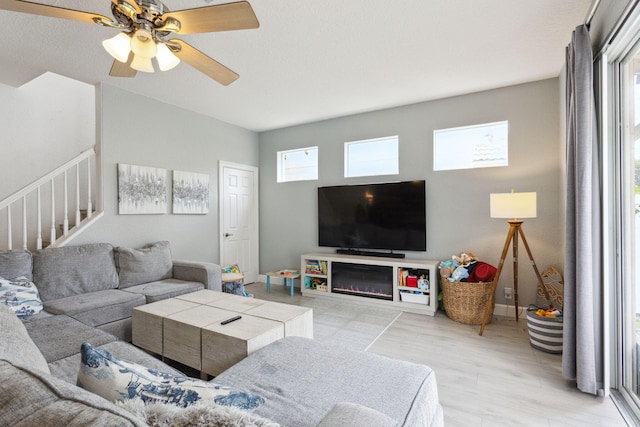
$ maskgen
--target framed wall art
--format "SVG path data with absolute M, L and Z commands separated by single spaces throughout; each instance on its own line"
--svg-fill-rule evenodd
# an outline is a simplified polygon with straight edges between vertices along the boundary
M 209 204 L 209 175 L 205 174 L 179 171 L 173 171 L 173 214 L 208 214 Z
M 163 214 L 167 213 L 168 204 L 167 189 L 167 170 L 160 168 L 123 164 L 118 164 L 118 210 L 119 214 Z

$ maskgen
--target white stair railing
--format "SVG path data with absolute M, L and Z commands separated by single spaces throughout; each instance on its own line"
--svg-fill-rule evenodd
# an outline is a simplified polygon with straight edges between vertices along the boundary
M 90 166 L 97 161 L 94 148 L 90 148 L 73 159 L 15 193 L 0 202 L 0 234 L 6 234 L 6 239 L 0 240 L 0 249 L 12 250 L 16 247 L 30 250 L 41 249 L 45 246 L 53 247 L 62 246 L 90 224 L 101 217 L 103 212 L 93 211 L 93 206 L 101 206 L 101 202 L 94 204 L 92 200 L 92 193 L 97 196 L 99 194 L 101 178 L 94 174 L 99 168 Z M 50 230 L 48 241 L 43 240 L 42 234 L 43 228 Z M 72 225 L 69 220 L 69 208 L 76 214 Z M 14 235 L 23 237 L 17 246 L 14 241 Z M 49 222 L 43 225 L 43 218 L 49 218 Z M 69 179 L 69 175 L 75 175 L 75 179 Z M 98 191 L 91 191 L 95 185 Z M 2 240 L 7 243 L 3 249 Z M 71 199 L 68 194 L 76 194 Z M 49 202 L 45 203 L 44 195 Z

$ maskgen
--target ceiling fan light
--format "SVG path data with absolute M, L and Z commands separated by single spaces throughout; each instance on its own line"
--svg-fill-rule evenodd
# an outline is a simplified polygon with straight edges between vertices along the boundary
M 136 54 L 135 53 L 133 59 L 130 65 L 130 67 L 138 71 L 152 73 L 155 71 L 152 63 L 151 58 L 147 58 Z
M 157 53 L 156 58 L 158 62 L 159 69 L 162 71 L 166 71 L 172 69 L 180 63 L 180 59 L 175 55 L 171 51 L 164 43 L 157 43 Z
M 103 46 L 108 53 L 114 58 L 120 62 L 125 63 L 127 62 L 129 54 L 131 50 L 131 40 L 128 34 L 121 32 L 115 36 L 102 42 Z
M 150 32 L 144 29 L 138 29 L 133 36 L 130 41 L 130 46 L 135 55 L 149 59 L 155 57 L 157 53 L 157 47 L 155 42 Z

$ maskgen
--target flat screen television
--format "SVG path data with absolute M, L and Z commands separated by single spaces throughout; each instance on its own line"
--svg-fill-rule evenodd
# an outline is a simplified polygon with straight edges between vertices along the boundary
M 318 196 L 319 246 L 340 248 L 350 250 L 385 250 L 426 251 L 426 185 L 424 180 L 373 184 L 318 187 Z

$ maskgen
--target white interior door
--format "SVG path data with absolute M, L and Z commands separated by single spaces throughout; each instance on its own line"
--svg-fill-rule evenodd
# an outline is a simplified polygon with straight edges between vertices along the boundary
M 237 264 L 245 276 L 245 283 L 254 283 L 258 277 L 258 257 L 259 245 L 258 222 L 258 168 L 250 166 L 220 161 L 219 174 L 220 237 L 220 247 L 221 265 Z

